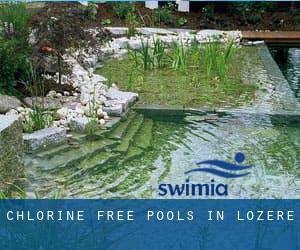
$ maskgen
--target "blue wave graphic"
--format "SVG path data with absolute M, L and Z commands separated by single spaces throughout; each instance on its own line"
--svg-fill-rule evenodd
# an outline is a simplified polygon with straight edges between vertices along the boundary
M 221 169 L 209 168 L 196 168 L 188 171 L 184 174 L 188 174 L 192 172 L 204 172 L 214 174 L 214 175 L 226 178 L 236 178 L 245 176 L 249 174 L 250 174 L 250 172 L 242 173 L 232 173 L 231 171 L 237 172 L 243 170 L 252 168 L 252 166 L 250 165 L 246 165 L 244 166 L 231 163 L 219 160 L 205 160 L 207 161 L 202 161 L 196 164 L 199 165 L 211 165 L 211 166 L 220 168 Z M 243 153 L 240 152 L 235 155 L 235 159 L 237 163 L 241 163 L 244 161 L 245 157 Z M 226 172 L 229 171 L 231 172 Z
M 237 171 L 251 168 L 253 166 L 248 165 L 242 166 L 238 165 L 223 161 L 217 160 L 205 160 L 207 161 L 203 161 L 196 164 L 199 165 L 201 165 L 206 164 L 216 166 L 226 170 Z
M 245 176 L 251 173 L 249 172 L 247 172 L 242 174 L 238 174 L 230 173 L 215 169 L 209 168 L 195 168 L 197 169 L 193 169 L 186 172 L 184 173 L 187 174 L 193 172 L 205 172 L 213 174 L 221 177 L 228 178 L 237 178 Z

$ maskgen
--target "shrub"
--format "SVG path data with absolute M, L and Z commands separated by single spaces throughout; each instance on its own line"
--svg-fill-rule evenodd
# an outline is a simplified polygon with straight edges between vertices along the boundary
M 135 35 L 136 34 L 136 30 L 138 23 L 136 15 L 133 13 L 128 13 L 126 17 L 126 21 L 128 29 L 128 36 L 130 37 Z
M 300 15 L 297 15 L 293 17 L 293 19 L 296 24 L 300 24 Z
M 27 59 L 30 53 L 30 48 L 28 40 L 29 36 L 29 28 L 28 24 L 30 13 L 26 8 L 24 4 L 20 3 L 10 3 L 8 4 L 4 4 L 0 6 L 0 77 L 0 91 L 7 93 L 15 93 L 15 87 L 18 80 L 23 77 L 27 67 L 28 66 Z
M 175 19 L 174 14 L 173 16 L 172 11 L 174 11 L 174 5 L 171 3 L 169 3 L 169 4 L 162 7 L 163 8 L 155 9 L 154 11 L 154 15 L 155 23 L 159 24 L 159 25 L 163 24 L 168 25 L 173 24 Z
M 115 12 L 117 16 L 121 19 L 125 19 L 129 13 L 131 13 L 135 12 L 135 8 L 133 3 L 127 2 L 113 2 L 112 4 L 114 12 Z
M 15 93 L 15 87 L 18 79 L 23 76 L 26 70 L 28 53 L 27 53 L 26 49 L 23 50 L 19 43 L 17 39 L 12 39 L 6 40 L 0 39 L 0 92 L 5 93 Z
M 182 17 L 178 19 L 177 24 L 181 26 L 183 26 L 187 24 L 188 22 L 189 21 L 185 18 Z
M 252 24 L 256 24 L 260 22 L 262 18 L 261 14 L 254 14 L 247 17 L 247 19 L 248 23 Z
M 111 19 L 103 19 L 105 20 L 101 20 L 101 25 L 108 25 L 112 23 Z

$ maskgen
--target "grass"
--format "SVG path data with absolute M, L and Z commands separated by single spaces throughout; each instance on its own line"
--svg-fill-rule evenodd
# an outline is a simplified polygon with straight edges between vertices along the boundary
M 53 111 L 46 111 L 44 103 L 44 98 L 42 97 L 40 101 L 32 99 L 32 111 L 24 115 L 22 121 L 23 131 L 26 133 L 31 133 L 38 130 L 50 127 L 53 123 L 56 118 L 56 113 Z M 23 81 L 23 83 L 28 91 L 29 91 L 32 97 L 44 96 L 44 84 L 35 68 L 31 63 L 27 72 L 27 81 Z
M 258 58 L 253 55 L 253 48 L 236 49 L 233 53 L 233 44 L 229 43 L 225 47 L 213 42 L 207 47 L 201 48 L 195 43 L 188 49 L 183 48 L 179 43 L 172 49 L 167 52 L 165 48 L 163 54 L 160 53 L 159 63 L 153 63 L 155 59 L 153 50 L 144 41 L 141 51 L 131 51 L 128 57 L 121 59 L 113 59 L 106 62 L 103 67 L 96 72 L 105 76 L 111 76 L 111 81 L 117 84 L 121 89 L 134 91 L 139 93 L 139 102 L 145 104 L 178 105 L 182 105 L 192 107 L 234 107 L 253 100 L 256 88 L 256 84 L 247 84 L 243 82 L 243 69 L 242 63 L 245 57 L 253 56 L 253 64 Z

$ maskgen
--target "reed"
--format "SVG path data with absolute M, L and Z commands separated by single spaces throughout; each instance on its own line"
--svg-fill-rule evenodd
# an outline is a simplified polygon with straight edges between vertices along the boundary
M 180 71 L 185 73 L 187 71 L 187 67 L 188 55 L 187 50 L 185 49 L 183 44 L 175 43 L 173 47 L 172 67 L 175 70 L 180 70 Z

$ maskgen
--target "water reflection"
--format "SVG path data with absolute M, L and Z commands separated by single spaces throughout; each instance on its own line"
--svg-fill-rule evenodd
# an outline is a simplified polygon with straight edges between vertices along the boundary
M 300 48 L 275 47 L 271 47 L 270 50 L 273 57 L 278 64 L 284 75 L 289 83 L 297 98 L 300 102 Z

